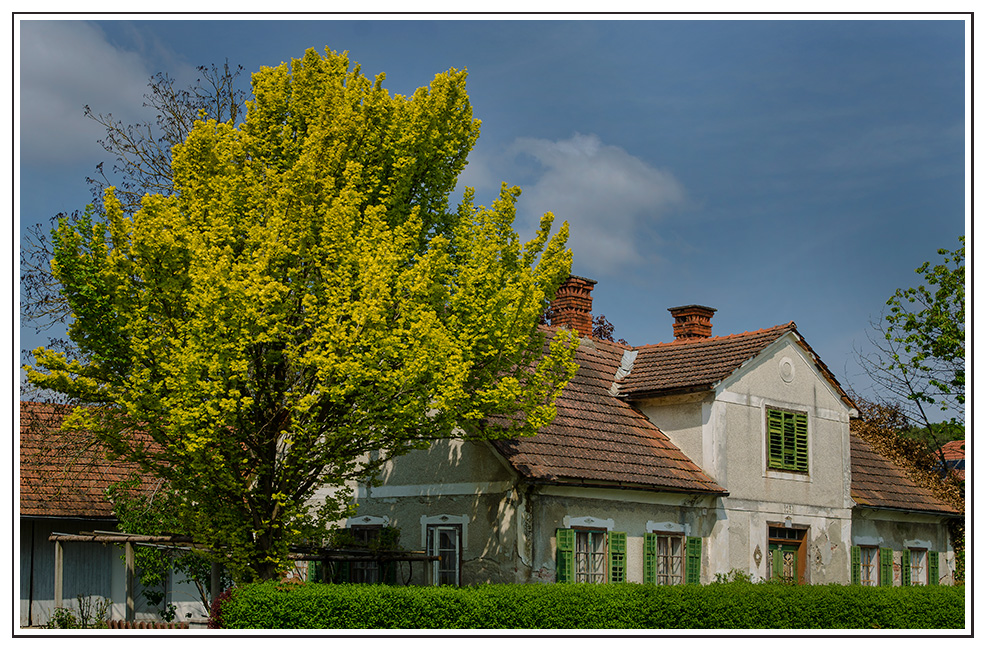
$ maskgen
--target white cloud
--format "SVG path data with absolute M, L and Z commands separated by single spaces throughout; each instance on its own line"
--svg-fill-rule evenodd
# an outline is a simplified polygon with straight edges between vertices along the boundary
M 666 212 L 684 201 L 685 193 L 680 183 L 668 172 L 657 169 L 619 147 L 603 144 L 597 136 L 576 134 L 571 139 L 560 141 L 524 138 L 516 140 L 510 149 L 514 156 L 526 155 L 534 158 L 543 171 L 534 184 L 525 187 L 519 203 L 522 218 L 534 223 L 547 211 L 554 212 L 557 224 L 568 220 L 570 227 L 569 244 L 573 251 L 575 273 L 609 274 L 637 264 L 655 255 L 648 249 L 648 226 L 661 218 Z
M 20 128 L 21 162 L 27 164 L 52 164 L 78 162 L 96 162 L 103 153 L 96 140 L 104 135 L 104 130 L 82 113 L 87 104 L 97 113 L 112 113 L 115 119 L 128 123 L 148 119 L 141 111 L 148 80 L 153 72 L 138 53 L 122 50 L 108 43 L 99 27 L 80 21 L 25 20 L 20 22 Z

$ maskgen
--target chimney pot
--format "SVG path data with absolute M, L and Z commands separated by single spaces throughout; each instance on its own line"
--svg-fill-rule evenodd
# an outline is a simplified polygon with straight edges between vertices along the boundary
M 550 321 L 552 326 L 562 326 L 577 331 L 580 337 L 592 337 L 592 303 L 591 292 L 597 281 L 582 277 L 571 275 L 559 288 L 550 307 L 551 312 Z
M 698 305 L 689 305 L 669 309 L 674 319 L 673 330 L 676 341 L 684 341 L 697 340 L 711 337 L 712 324 L 711 320 L 717 309 Z

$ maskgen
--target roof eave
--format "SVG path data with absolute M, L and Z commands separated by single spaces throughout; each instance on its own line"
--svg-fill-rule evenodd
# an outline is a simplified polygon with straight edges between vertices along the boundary
M 857 501 L 853 507 L 864 508 L 875 510 L 880 510 L 922 515 L 936 516 L 947 518 L 964 518 L 964 513 L 957 511 L 925 510 L 888 506 L 880 506 L 863 503 Z
M 728 497 L 730 493 L 724 489 L 716 490 L 709 490 L 678 488 L 663 486 L 657 486 L 619 481 L 596 481 L 580 479 L 540 478 L 525 477 L 524 481 L 530 484 L 586 488 L 602 488 L 669 493 L 703 495 L 707 496 Z
M 632 401 L 652 398 L 691 394 L 706 392 L 713 390 L 721 382 L 713 382 L 681 387 L 677 387 L 668 389 L 656 389 L 626 392 L 620 392 L 618 395 L 619 398 Z

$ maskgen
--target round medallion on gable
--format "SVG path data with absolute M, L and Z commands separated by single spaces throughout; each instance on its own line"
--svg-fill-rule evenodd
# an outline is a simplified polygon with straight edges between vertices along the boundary
M 779 372 L 782 379 L 785 383 L 790 383 L 794 380 L 795 374 L 795 367 L 792 360 L 788 357 L 783 357 L 779 363 Z

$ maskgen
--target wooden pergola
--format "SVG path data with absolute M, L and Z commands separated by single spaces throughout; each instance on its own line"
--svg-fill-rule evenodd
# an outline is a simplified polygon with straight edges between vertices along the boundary
M 93 531 L 74 534 L 52 533 L 48 539 L 55 543 L 54 590 L 55 608 L 61 608 L 63 603 L 64 543 L 95 543 L 123 545 L 125 550 L 126 578 L 126 621 L 131 622 L 135 619 L 134 581 L 135 575 L 135 546 L 148 546 L 160 548 L 179 549 L 206 548 L 188 536 L 176 535 L 140 535 L 103 531 Z M 428 555 L 422 551 L 343 549 L 333 549 L 310 547 L 297 547 L 287 558 L 296 561 L 312 560 L 323 561 L 386 561 L 431 562 L 440 560 L 440 556 Z M 218 594 L 220 582 L 220 565 L 213 561 L 210 579 L 210 595 Z
M 149 546 L 161 548 L 182 549 L 203 548 L 203 546 L 194 542 L 191 537 L 178 535 L 139 535 L 102 531 L 94 531 L 75 534 L 53 533 L 48 537 L 55 544 L 54 587 L 55 608 L 61 608 L 63 601 L 64 552 L 62 544 L 67 543 L 102 543 L 123 544 L 125 551 L 126 577 L 126 608 L 125 619 L 129 622 L 134 621 L 135 615 L 134 581 L 135 575 L 135 546 Z M 212 563 L 210 594 L 218 593 L 220 572 L 218 564 Z

